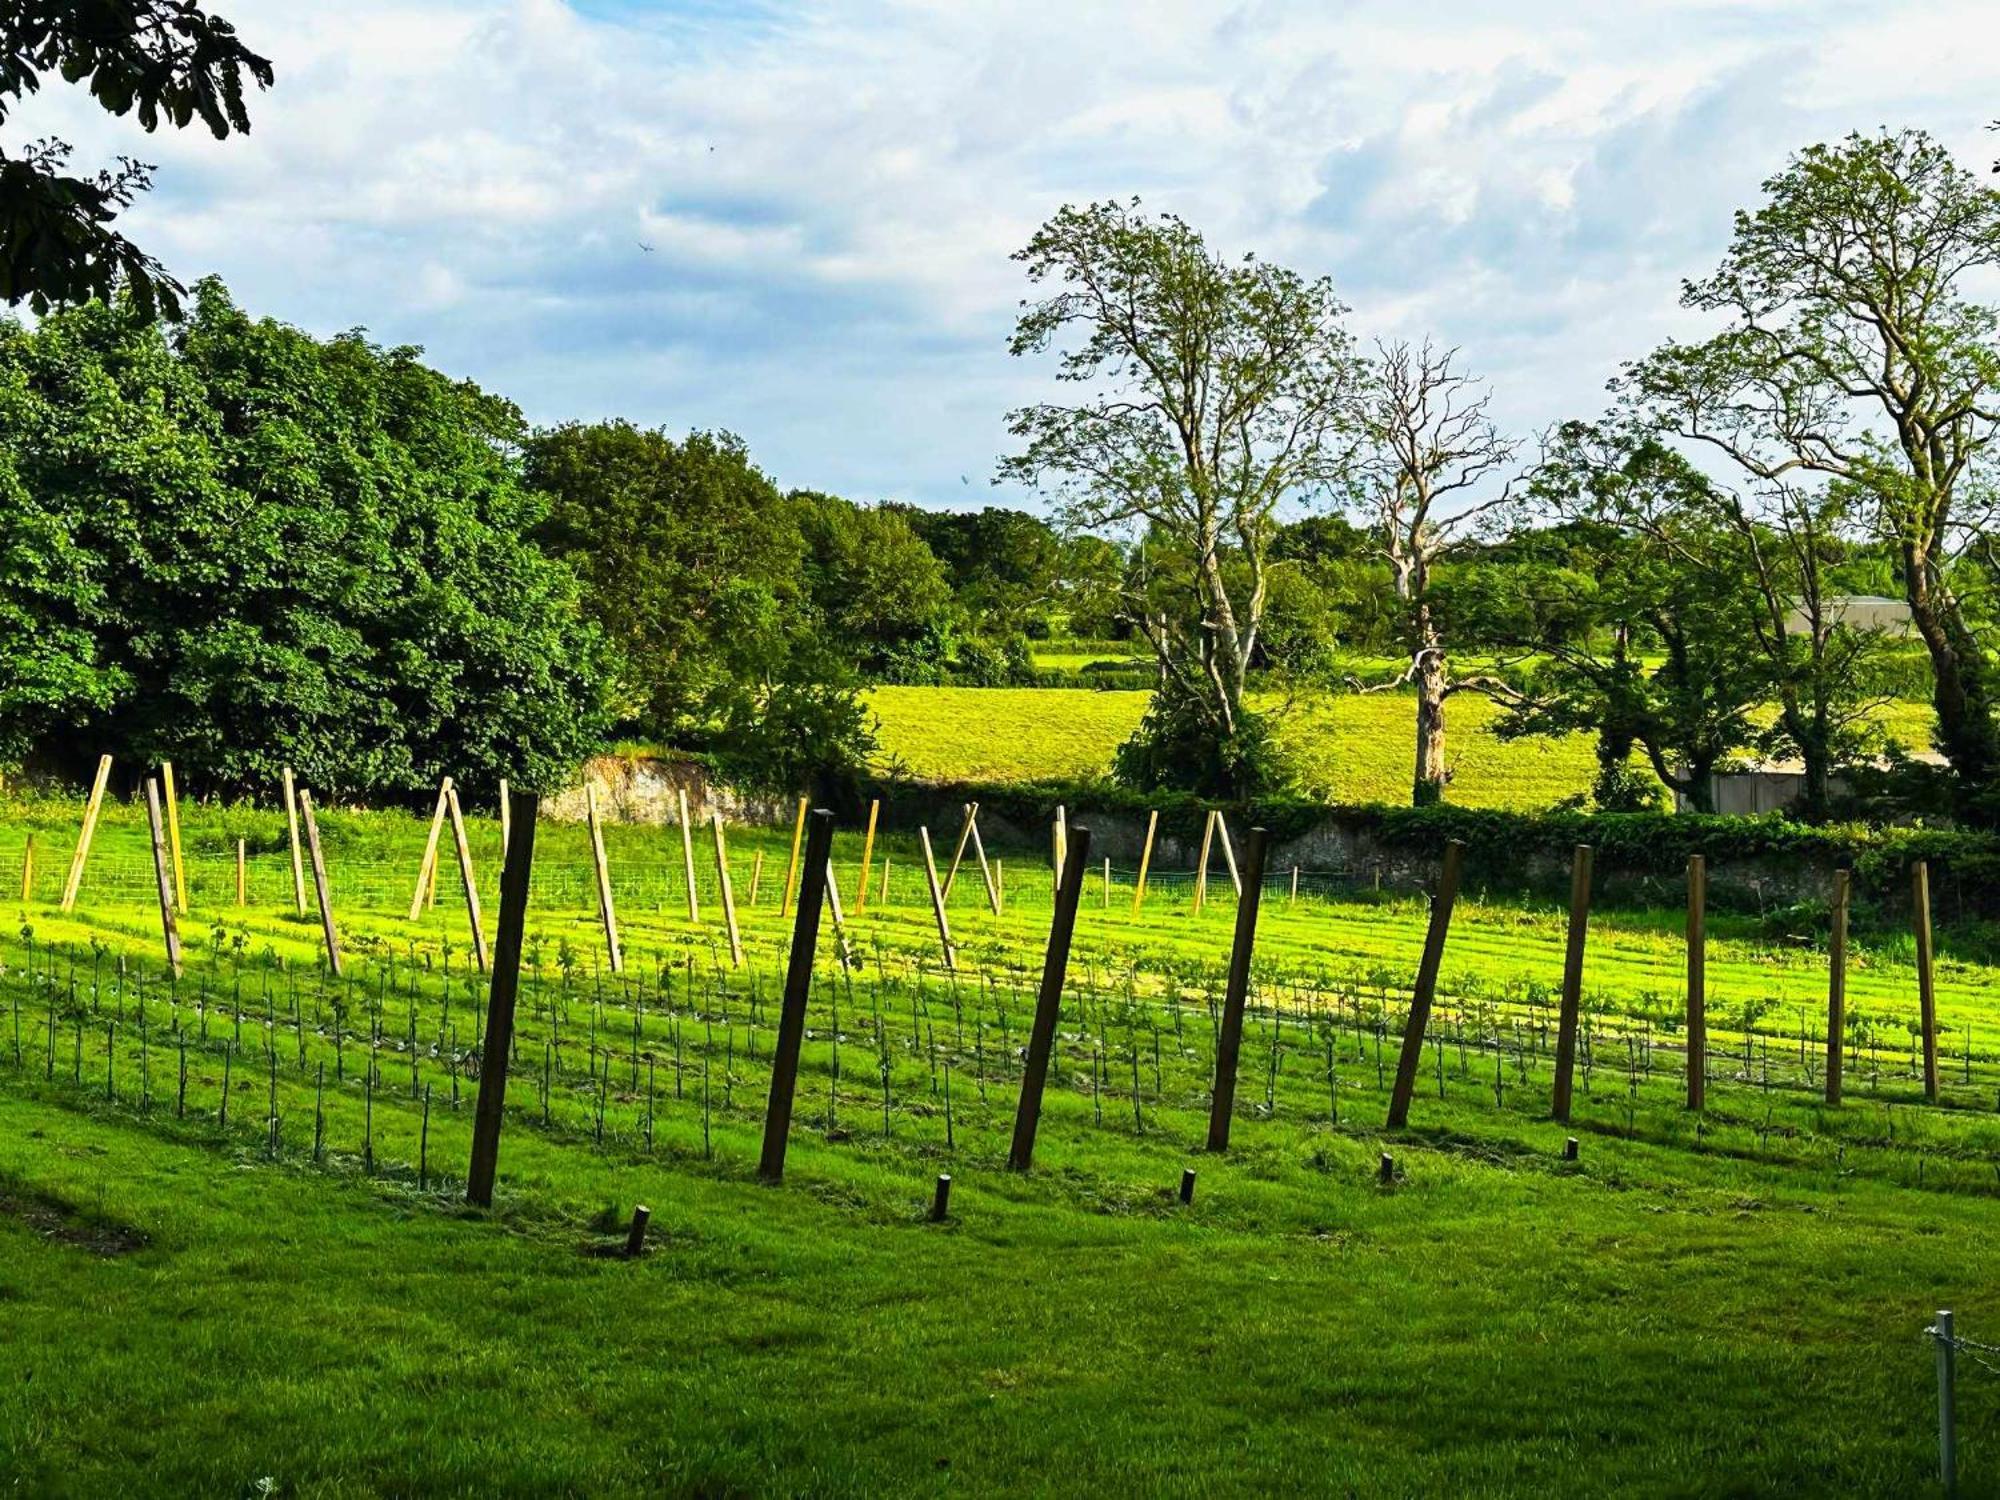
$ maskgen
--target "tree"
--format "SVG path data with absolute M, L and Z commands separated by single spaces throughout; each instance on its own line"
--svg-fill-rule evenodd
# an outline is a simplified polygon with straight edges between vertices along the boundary
M 795 490 L 790 497 L 797 508 L 805 549 L 804 586 L 830 644 L 835 642 L 851 673 L 881 674 L 920 656 L 947 636 L 952 594 L 944 568 L 901 507 L 858 505 L 837 496 Z
M 93 303 L 53 314 L 34 330 L 0 323 L 0 658 L 16 669 L 0 675 L 0 758 L 77 774 L 103 749 L 140 764 L 171 757 L 194 788 L 268 791 L 286 764 L 331 795 L 411 793 L 446 773 L 489 793 L 503 775 L 527 785 L 561 783 L 600 741 L 603 640 L 580 616 L 574 577 L 524 539 L 542 513 L 510 458 L 523 426 L 511 404 L 422 366 L 414 349 L 381 350 L 356 334 L 325 341 L 237 310 L 218 282 L 200 283 L 186 320 L 161 327 L 131 308 Z
M 1974 637 L 1953 580 L 1956 556 L 1983 520 L 1995 432 L 2000 429 L 2000 355 L 1994 350 L 1995 311 L 1970 297 L 1969 284 L 2000 263 L 2000 200 L 1923 133 L 1904 130 L 1809 147 L 1765 183 L 1762 205 L 1737 215 L 1731 245 L 1716 273 L 1684 288 L 1683 305 L 1724 316 L 1726 327 L 1704 343 L 1670 343 L 1627 369 L 1620 387 L 1663 428 L 1722 456 L 1760 487 L 1831 480 L 1862 507 L 1873 532 L 1895 548 L 1904 594 L 1932 665 L 1938 744 L 1972 795 L 1990 790 L 2000 772 L 1994 669 Z
M 1066 522 L 1086 530 L 1150 526 L 1184 555 L 1187 584 L 1176 608 L 1158 611 L 1129 590 L 1125 615 L 1148 637 L 1162 672 L 1159 719 L 1227 744 L 1245 724 L 1244 690 L 1268 599 L 1270 550 L 1281 502 L 1320 494 L 1343 473 L 1359 369 L 1330 280 L 1311 280 L 1252 258 L 1228 265 L 1210 251 L 1197 231 L 1176 216 L 1148 217 L 1135 201 L 1061 208 L 1016 255 L 1033 284 L 1054 289 L 1023 307 L 1009 346 L 1017 357 L 1059 348 L 1057 380 L 1083 388 L 1075 401 L 1036 404 L 1010 413 L 1009 430 L 1025 446 L 1000 464 L 1001 477 L 1051 488 Z M 1210 759 L 1232 769 L 1228 790 L 1243 794 L 1261 772 L 1255 757 L 1224 754 Z
M 1412 801 L 1419 806 L 1441 801 L 1447 777 L 1445 758 L 1445 702 L 1458 691 L 1495 687 L 1490 677 L 1454 678 L 1433 591 L 1436 568 L 1510 497 L 1505 485 L 1492 494 L 1493 481 L 1512 462 L 1517 446 L 1502 435 L 1489 416 L 1490 392 L 1454 368 L 1457 350 L 1435 348 L 1427 339 L 1419 349 L 1403 342 L 1381 347 L 1362 409 L 1367 440 L 1359 491 L 1401 608 L 1400 634 L 1410 665 L 1385 687 L 1415 684 L 1417 709 Z
M 68 82 L 85 82 L 102 107 L 117 116 L 132 111 L 145 131 L 154 132 L 163 117 L 178 129 L 198 118 L 218 140 L 251 129 L 243 95 L 246 77 L 262 89 L 274 82 L 271 63 L 245 47 L 228 21 L 207 13 L 193 0 L 16 0 L 0 10 L 0 124 L 6 121 L 9 102 L 37 90 L 44 73 L 56 72 Z M 93 298 L 109 300 L 121 287 L 142 315 L 176 314 L 184 288 L 149 255 L 111 226 L 120 211 L 150 184 L 152 168 L 125 157 L 116 170 L 78 177 L 64 172 L 71 149 L 59 140 L 43 139 L 14 156 L 0 149 L 0 296 L 13 305 L 26 299 L 37 313 Z

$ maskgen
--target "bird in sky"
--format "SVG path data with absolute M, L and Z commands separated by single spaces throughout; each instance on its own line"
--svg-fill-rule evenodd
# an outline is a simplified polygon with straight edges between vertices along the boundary
M 654 253 L 655 247 L 644 242 L 637 242 L 643 253 Z

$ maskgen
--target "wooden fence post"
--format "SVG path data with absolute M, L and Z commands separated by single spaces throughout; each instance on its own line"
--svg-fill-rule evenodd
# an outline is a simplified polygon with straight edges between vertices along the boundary
M 1573 851 L 1572 882 L 1566 949 L 1561 985 L 1559 1023 L 1551 1113 L 1554 1120 L 1567 1124 L 1571 1115 L 1573 1078 L 1584 955 L 1591 891 L 1593 852 L 1589 845 L 1577 845 Z
M 978 803 L 965 803 L 963 807 L 963 821 L 949 868 L 941 884 L 941 891 L 944 898 L 948 900 L 976 820 Z
M 1937 1056 L 1937 1024 L 1933 972 L 1933 940 L 1927 863 L 1920 860 L 1912 868 L 1914 937 L 1920 1007 L 1920 1025 L 1923 1053 L 1923 1069 L 1925 1096 L 1930 1103 L 1937 1103 L 1939 1095 Z
M 472 945 L 479 971 L 485 972 L 488 965 L 488 955 L 476 878 L 456 788 L 452 786 L 447 795 L 449 814 L 467 909 Z
M 1240 898 L 1243 891 L 1243 882 L 1239 873 L 1231 839 L 1227 828 L 1226 819 L 1222 811 L 1218 808 L 1215 813 L 1216 828 L 1226 867 L 1230 876 L 1234 893 Z
M 753 849 L 753 857 L 748 904 L 754 909 L 758 904 L 763 864 L 763 852 L 761 848 Z
M 1204 821 L 1195 876 L 1192 905 L 1196 915 L 1201 912 L 1205 903 L 1208 870 L 1214 830 L 1217 814 L 1215 809 L 1209 809 Z
M 287 815 L 296 912 L 302 918 L 306 911 L 303 863 L 299 831 L 299 818 L 296 784 L 292 768 L 286 765 L 282 770 L 283 793 Z
M 782 1180 L 821 916 L 826 903 L 826 881 L 834 828 L 833 813 L 819 809 L 812 814 L 806 846 L 804 869 L 772 1060 L 772 1076 L 759 1167 L 759 1178 L 774 1185 Z
M 943 891 L 937 875 L 933 851 L 926 826 L 920 826 L 920 842 L 923 854 L 927 881 L 945 964 L 948 970 L 956 972 L 955 952 L 950 935 Z
M 873 869 L 872 856 L 880 805 L 879 799 L 871 799 L 866 827 L 855 908 L 857 916 L 865 911 Z
M 719 890 L 733 967 L 741 968 L 743 961 L 743 953 L 727 859 L 725 835 L 719 808 L 711 808 L 711 814 L 714 849 L 719 882 Z
M 414 923 L 420 919 L 432 885 L 442 832 L 448 813 L 452 782 L 449 776 L 441 778 L 432 818 L 407 919 Z
M 236 842 L 236 905 L 240 908 L 247 907 L 247 859 L 246 840 L 240 837 Z
M 1842 1089 L 1843 1037 L 1845 1022 L 1845 971 L 1851 872 L 1845 868 L 1834 871 L 1829 952 L 1828 1012 L 1825 1073 L 1825 1100 L 1828 1105 L 1840 1105 Z
M 613 973 L 621 973 L 623 968 L 622 949 L 618 934 L 614 900 L 593 784 L 585 782 L 587 820 L 602 921 L 607 944 L 608 960 Z
M 308 790 L 300 787 L 297 791 L 298 806 L 305 827 L 329 970 L 333 976 L 340 977 L 343 972 L 325 866 L 312 803 Z
M 504 1113 L 507 1073 L 511 1054 L 539 798 L 532 793 L 511 793 L 510 798 L 510 835 L 502 871 L 499 918 L 490 973 L 488 1014 L 480 1050 L 479 1084 L 467 1185 L 467 1202 L 476 1207 L 491 1208 Z
M 176 909 L 179 914 L 185 915 L 189 911 L 178 817 L 178 801 L 172 762 L 161 761 L 161 787 L 164 805 L 168 845 L 171 856 Z
M 801 854 L 801 847 L 806 825 L 809 803 L 808 798 L 801 796 L 799 800 L 790 856 L 781 898 L 779 915 L 781 919 L 789 913 L 794 892 Z
M 1217 1153 L 1228 1149 L 1244 1017 L 1263 881 L 1268 834 L 1264 827 L 1252 827 L 1246 846 L 1244 867 L 1248 882 L 1238 902 L 1234 938 L 1227 976 L 1224 1006 L 1217 1040 L 1215 1074 L 1207 1148 Z
M 32 893 L 34 872 L 34 835 L 31 829 L 26 835 L 24 844 L 21 875 L 21 900 L 24 905 L 30 902 Z
M 1706 875 L 1704 855 L 1690 855 L 1687 866 L 1686 977 L 1686 1087 L 1687 1109 L 1698 1111 L 1705 1109 L 1706 1059 L 1705 907 Z
M 1437 888 L 1431 906 L 1429 924 L 1413 994 L 1385 1128 L 1399 1129 L 1405 1126 L 1419 1066 L 1451 915 L 1460 886 L 1465 845 L 1455 840 L 1447 842 Z
M 1088 868 L 1089 830 L 1081 825 L 1072 831 L 1063 868 L 1063 880 L 1057 891 L 1041 981 L 1027 1049 L 1008 1164 L 1016 1172 L 1030 1169 L 1043 1097 L 1084 878 Z
M 969 827 L 973 847 L 981 872 L 991 911 L 996 915 L 1000 913 L 1002 904 L 999 880 L 984 851 L 982 838 L 976 822 L 978 806 L 975 802 L 973 806 L 973 817 Z
M 838 889 L 838 882 L 832 859 L 827 860 L 827 901 L 836 936 L 839 959 L 844 968 L 855 967 L 854 955 L 848 936 Z
M 700 919 L 699 904 L 695 881 L 695 867 L 688 804 L 685 788 L 678 788 L 677 793 L 680 830 L 683 847 L 683 862 L 687 893 L 688 918 L 691 923 L 698 923 Z
M 1147 830 L 1133 895 L 1132 915 L 1138 915 L 1142 906 L 1159 817 L 1158 809 L 1150 811 Z
M 181 952 L 170 872 L 170 854 L 163 824 L 160 788 L 156 779 L 148 776 L 145 787 L 150 835 L 167 962 L 172 975 L 177 978 L 181 975 Z
M 1052 859 L 1052 893 L 1060 891 L 1063 871 L 1068 856 L 1068 831 L 1065 807 L 1059 804 L 1056 809 L 1052 833 L 1053 844 Z
M 498 781 L 499 818 L 503 866 L 510 839 L 511 829 L 511 816 L 508 778 L 502 777 Z
M 112 764 L 112 756 L 103 753 L 100 758 L 92 789 L 88 797 L 78 840 L 73 853 L 59 908 L 66 913 L 74 907 L 100 812 Z

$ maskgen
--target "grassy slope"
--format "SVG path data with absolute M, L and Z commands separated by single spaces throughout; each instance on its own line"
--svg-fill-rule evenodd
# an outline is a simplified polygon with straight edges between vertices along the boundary
M 307 1167 L 299 1138 L 311 1093 L 281 1068 L 287 1160 L 267 1163 L 244 1122 L 215 1128 L 216 1051 L 198 1054 L 190 1117 L 134 1119 L 129 1053 L 118 1107 L 99 1104 L 102 1042 L 73 1084 L 0 1055 L 1 1474 L 29 1492 L 240 1491 L 267 1475 L 286 1493 L 494 1489 L 866 1493 L 1009 1489 L 1364 1493 L 1921 1493 L 1930 1457 L 1930 1359 L 1914 1334 L 1932 1306 L 1955 1305 L 1968 1333 L 2000 1332 L 1990 1040 L 1942 1112 L 1920 1108 L 1897 1068 L 1824 1121 L 1803 1089 L 1718 1078 L 1704 1142 L 1674 1106 L 1670 1063 L 1629 1085 L 1613 1046 L 1578 1102 L 1579 1168 L 1557 1161 L 1563 1129 L 1543 1119 L 1547 1063 L 1497 1106 L 1475 1062 L 1435 1097 L 1428 1060 L 1411 1135 L 1384 1141 L 1368 1038 L 1339 1031 L 1343 1123 L 1328 1124 L 1311 1033 L 1289 1032 L 1273 1117 L 1263 1113 L 1263 1026 L 1252 1020 L 1232 1156 L 1199 1157 L 1208 1025 L 1199 1004 L 1183 1012 L 1190 1049 L 1132 1123 L 1114 1070 L 1102 1120 L 1089 1091 L 1091 1033 L 1121 1061 L 1134 1034 L 1115 1004 L 1071 1016 L 1034 1176 L 1000 1171 L 1012 1094 L 1004 1063 L 982 1104 L 961 1044 L 956 1145 L 948 1150 L 920 1051 L 898 1050 L 895 1139 L 875 1134 L 870 1049 L 851 994 L 843 1129 L 824 1131 L 826 990 L 820 991 L 787 1187 L 753 1186 L 759 1075 L 748 1067 L 705 1160 L 695 1100 L 662 1101 L 654 1153 L 634 1137 L 629 1096 L 601 1148 L 572 1088 L 545 1131 L 517 1072 L 498 1221 L 465 1217 L 414 1184 L 415 1120 L 390 1053 L 375 1098 L 378 1176 L 359 1176 L 355 1085 L 330 1102 L 331 1165 Z M 1405 983 L 1422 921 L 1413 901 L 1267 907 L 1259 969 L 1273 985 L 1325 968 Z M 1144 917 L 1087 907 L 1079 944 L 1080 989 L 1174 964 L 1197 993 L 1214 985 L 1232 917 L 1225 900 L 1196 917 L 1164 881 Z M 414 928 L 400 919 L 419 831 L 411 819 L 329 816 L 327 834 L 354 904 L 342 914 L 358 955 L 377 934 L 396 952 L 463 930 L 451 896 Z M 1441 1019 L 1558 967 L 1559 914 L 1470 904 L 1453 932 Z M 612 829 L 628 949 L 641 972 L 686 941 L 669 833 Z M 1644 1011 L 1677 974 L 1668 914 L 1609 913 L 1592 929 L 1590 1008 Z M 1744 999 L 1816 995 L 1819 958 L 1720 917 L 1712 967 L 1720 1047 Z M 78 923 L 31 905 L 40 944 L 96 933 L 150 963 L 157 916 L 116 893 L 141 846 L 130 812 L 117 812 Z M 969 879 L 953 898 L 966 959 L 1018 984 L 1048 919 L 1041 882 L 1015 872 L 1006 916 L 984 914 Z M 271 851 L 256 856 L 256 908 L 218 913 L 259 950 L 309 956 L 315 929 L 268 904 L 289 878 Z M 191 816 L 196 921 L 227 886 L 226 850 L 237 831 L 274 850 L 270 815 Z M 574 830 L 543 830 L 540 935 L 589 950 L 594 921 L 582 898 L 557 911 L 558 871 L 582 860 Z M 637 1266 L 580 1255 L 603 1205 L 651 1204 L 662 1248 Z M 898 842 L 898 891 L 857 923 L 892 954 L 922 952 L 930 933 Z M 1912 1009 L 1896 946 L 1860 949 L 1854 1004 L 1894 1019 Z M 1961 964 L 1940 985 L 1950 1034 L 2000 1021 L 1992 972 Z M 1989 1431 L 2000 1385 L 1966 1374 L 1967 1493 L 2000 1474 Z M 770 985 L 783 936 L 767 887 L 746 921 L 755 971 Z M 265 1091 L 255 1002 L 234 1092 L 249 1116 Z M 438 1109 L 433 1162 L 462 1162 L 467 1113 Z M 955 1173 L 954 1223 L 920 1222 L 932 1173 Z M 100 1215 L 144 1232 L 144 1249 L 99 1257 Z M 1192 1212 L 1170 1203 L 1185 1162 L 1202 1172 Z M 39 818 L 46 869 L 64 854 L 55 810 Z M 742 836 L 738 858 L 781 856 L 783 838 Z M 16 868 L 20 820 L 0 824 L 0 867 Z M 1383 1191 L 1371 1167 L 1386 1146 L 1405 1176 Z M 11 931 L 0 951 L 16 984 L 24 947 Z M 475 822 L 474 844 L 490 863 L 496 832 Z M 1924 1187 L 1910 1141 L 1929 1143 Z

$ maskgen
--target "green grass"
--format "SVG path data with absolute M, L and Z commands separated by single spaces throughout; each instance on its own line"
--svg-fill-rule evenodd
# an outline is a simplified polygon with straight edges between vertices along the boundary
M 1048 871 L 1009 849 L 1001 915 L 962 870 L 949 906 L 962 972 L 944 975 L 915 855 L 893 838 L 891 888 L 856 913 L 858 838 L 836 845 L 861 967 L 843 976 L 823 941 L 785 1187 L 753 1182 L 779 964 L 789 930 L 774 906 L 788 835 L 741 829 L 731 847 L 749 962 L 729 966 L 703 851 L 700 923 L 689 922 L 674 830 L 608 830 L 628 973 L 606 975 L 581 831 L 543 827 L 498 1211 L 459 1209 L 471 1109 L 463 1058 L 481 1005 L 454 886 L 414 924 L 405 919 L 423 825 L 393 814 L 324 816 L 349 981 L 319 972 L 317 922 L 294 914 L 280 817 L 190 808 L 189 972 L 165 983 L 142 831 L 130 808 L 112 810 L 74 915 L 52 910 L 74 808 L 10 804 L 0 814 L 0 869 L 13 871 L 32 827 L 43 873 L 0 942 L 0 1472 L 23 1492 L 376 1493 L 1350 1492 L 1357 1494 L 1926 1494 L 1933 1454 L 1929 1311 L 1953 1305 L 1966 1334 L 2000 1340 L 1999 975 L 1944 944 L 1945 1101 L 1928 1107 L 1909 1071 L 1907 943 L 1861 931 L 1849 991 L 1862 1028 L 1844 1108 L 1825 1109 L 1812 1088 L 1825 954 L 1748 916 L 1715 915 L 1710 961 L 1715 1052 L 1705 1120 L 1679 1108 L 1677 914 L 1610 910 L 1593 918 L 1585 995 L 1589 1060 L 1569 1127 L 1546 1118 L 1561 912 L 1479 899 L 1476 868 L 1454 925 L 1410 1131 L 1383 1134 L 1378 1054 L 1392 1058 L 1424 919 L 1418 896 L 1331 887 L 1266 897 L 1230 1154 L 1200 1153 L 1232 904 L 1219 870 L 1197 915 L 1185 871 L 1158 871 L 1136 917 L 1126 870 L 1088 886 L 1034 1173 L 1002 1169 L 1048 903 Z M 2000 1488 L 2000 1380 L 1967 1368 L 1960 1412 L 1966 1494 Z M 636 1264 L 595 1255 L 634 1201 L 654 1209 L 654 1251 Z M 479 819 L 470 829 L 490 920 L 498 831 Z M 235 837 L 252 844 L 252 905 L 232 906 Z M 922 1219 L 936 1172 L 955 1176 L 951 1222 Z M 405 1038 L 432 1100 L 427 1153 Z M 314 1160 L 315 1077 L 325 1067 L 324 1152 Z M 1192 1210 L 1172 1201 L 1186 1164 L 1201 1174 Z M 1373 1180 L 1382 1150 L 1399 1164 L 1393 1188 Z M 264 1133 L 275 1087 L 280 1149 Z
M 879 723 L 879 765 L 922 780 L 988 782 L 1073 780 L 1108 774 L 1114 749 L 1137 727 L 1150 694 L 1133 691 L 936 687 L 877 687 L 865 696 Z M 1280 740 L 1298 768 L 1301 790 L 1309 796 L 1339 803 L 1407 802 L 1414 759 L 1414 701 L 1407 693 L 1311 695 L 1299 699 L 1281 723 Z M 1492 731 L 1503 711 L 1489 700 L 1467 693 L 1447 704 L 1448 800 L 1459 805 L 1536 811 L 1587 793 L 1597 769 L 1589 735 L 1503 741 Z M 1910 750 L 1926 748 L 1932 717 L 1929 705 L 1894 701 L 1880 708 L 1876 718 L 1891 738 Z

